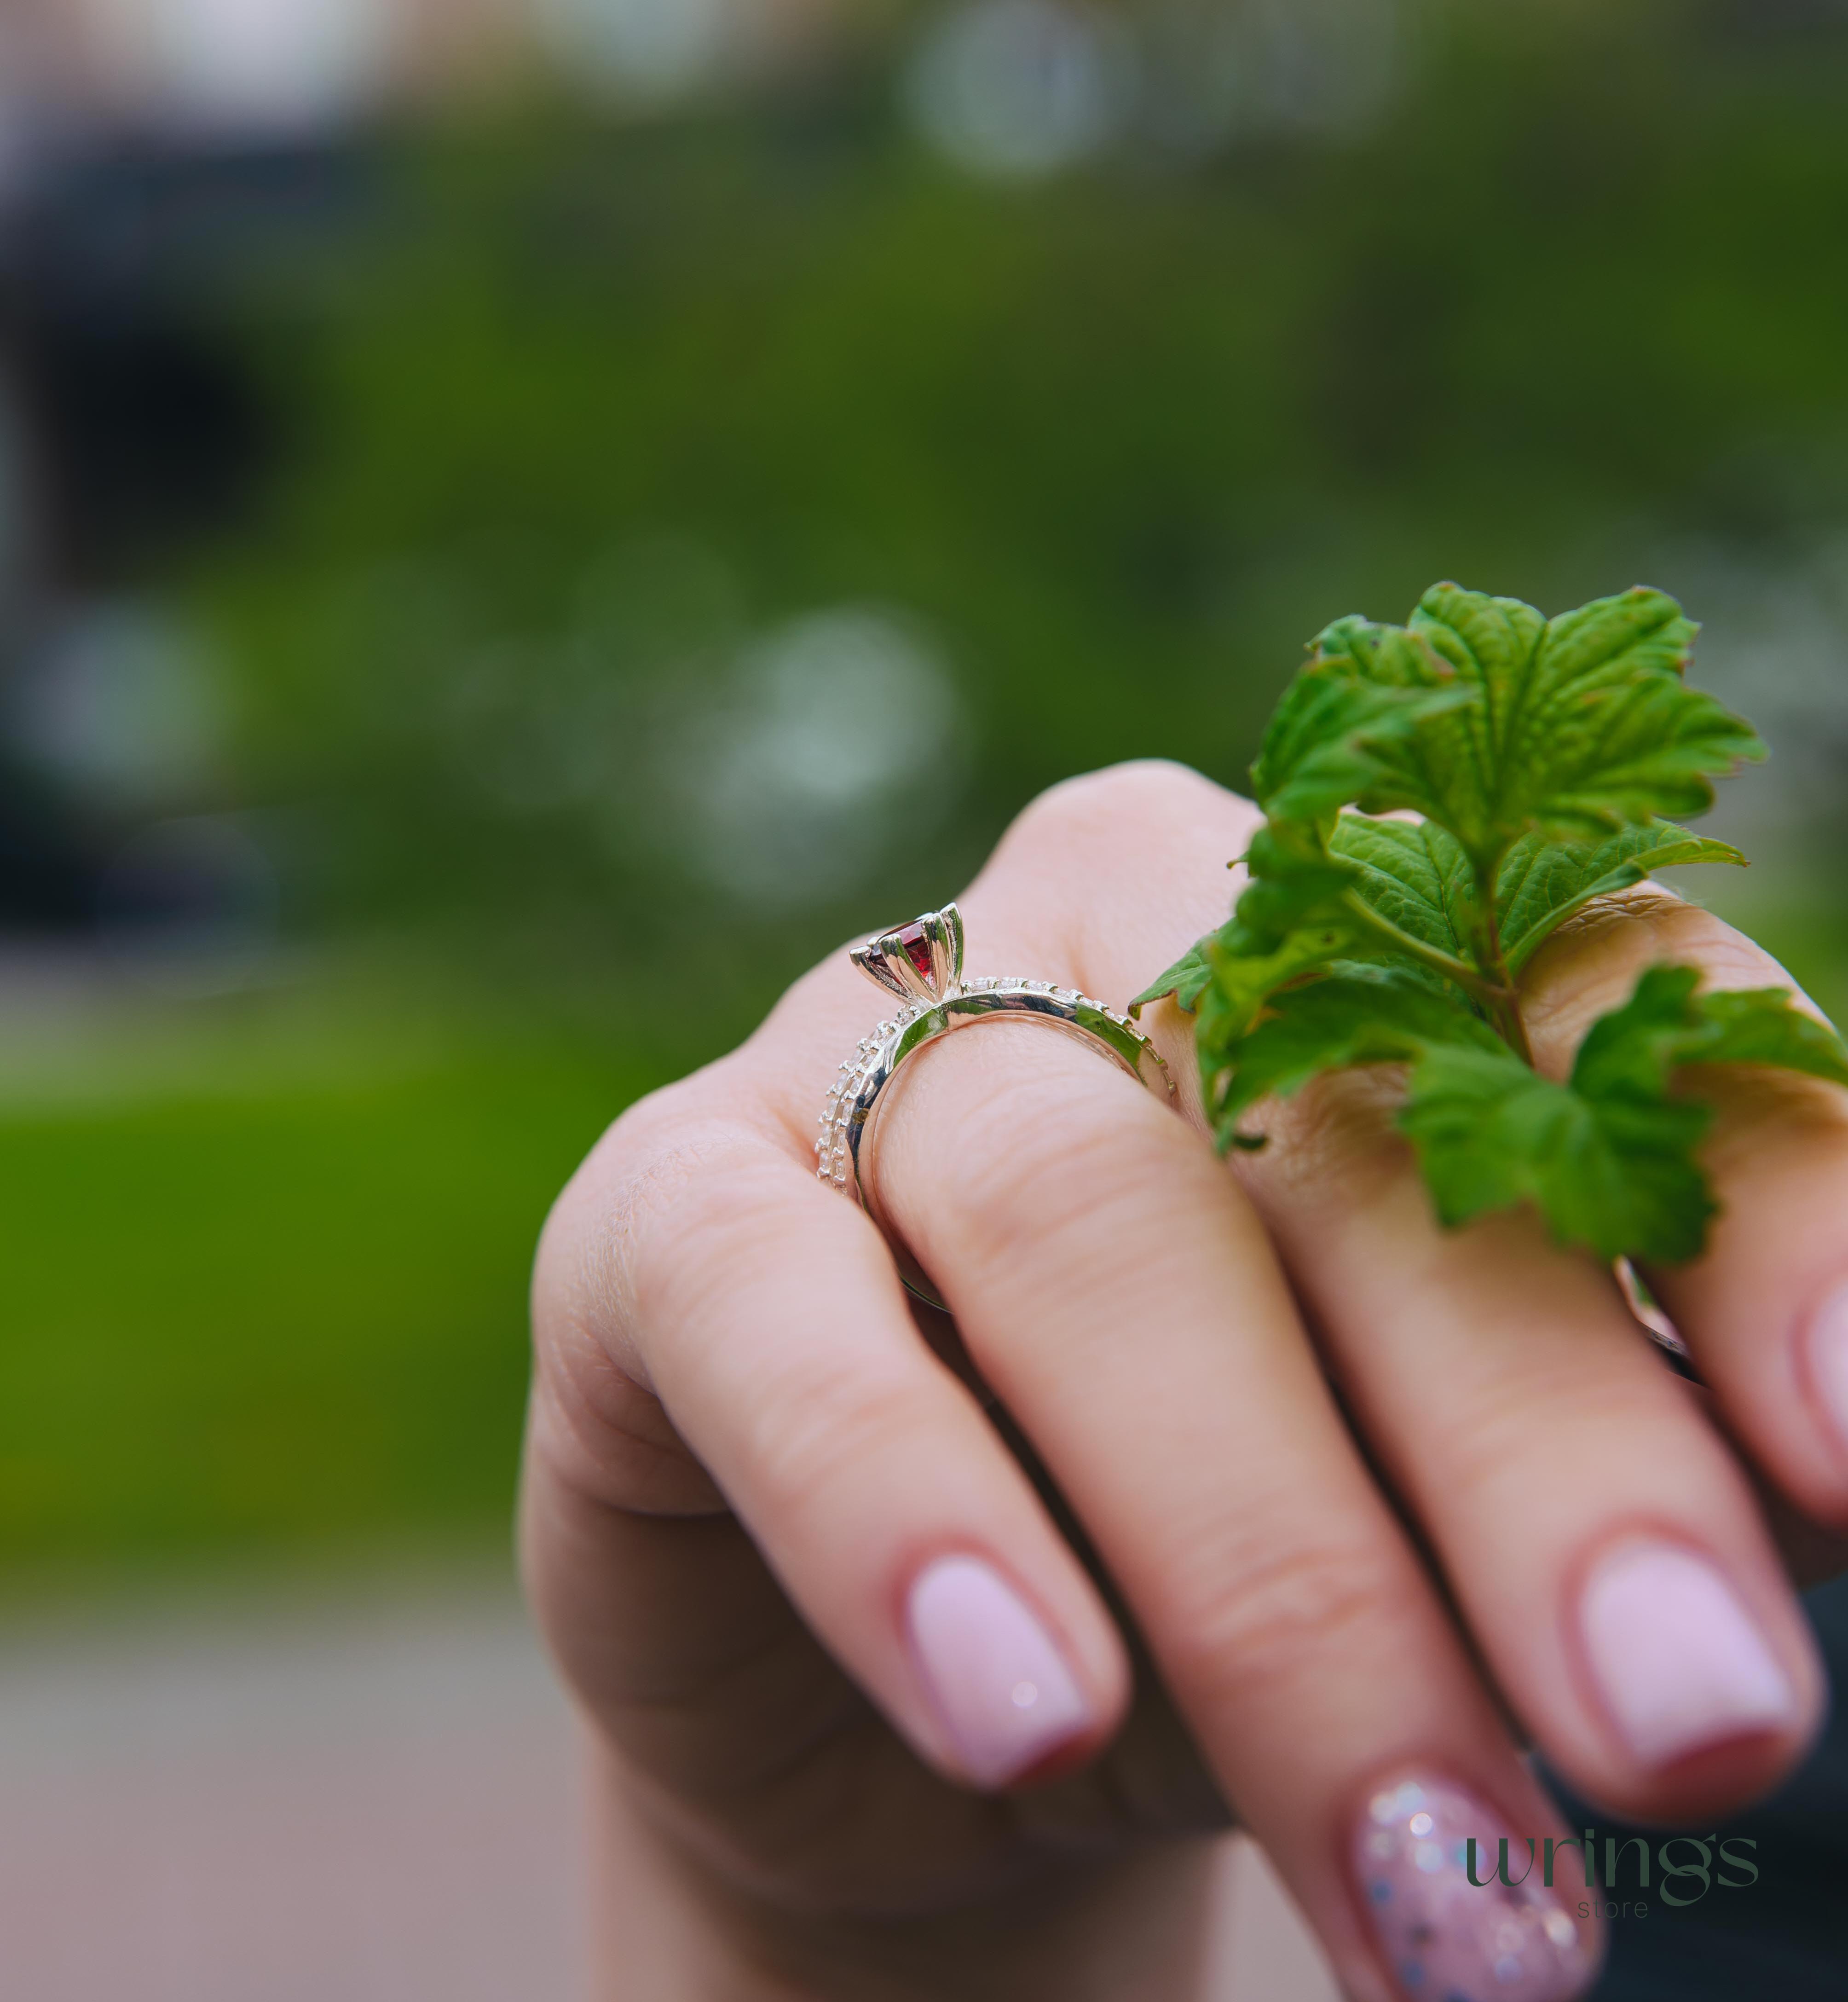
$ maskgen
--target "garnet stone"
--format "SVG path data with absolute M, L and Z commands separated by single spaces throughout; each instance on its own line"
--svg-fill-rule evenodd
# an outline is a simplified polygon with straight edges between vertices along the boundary
M 933 971 L 933 947 L 929 937 L 921 920 L 901 927 L 892 936 L 922 980 L 929 984 L 932 980 Z

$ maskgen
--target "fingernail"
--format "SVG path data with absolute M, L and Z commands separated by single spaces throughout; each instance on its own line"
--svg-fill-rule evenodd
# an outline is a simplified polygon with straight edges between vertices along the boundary
M 1836 1432 L 1841 1450 L 1848 1453 L 1848 1287 L 1843 1287 L 1826 1298 L 1811 1320 L 1808 1333 L 1810 1375 L 1818 1397 Z
M 1379 1790 L 1364 1804 L 1354 1832 L 1351 1857 L 1361 1895 L 1385 1963 L 1401 1992 L 1419 2002 L 1557 2002 L 1580 1993 L 1594 1971 L 1589 1931 L 1574 1920 L 1560 1889 L 1546 1888 L 1525 1837 L 1516 1838 L 1491 1808 L 1460 1787 L 1428 1780 L 1406 1780 Z M 1571 1881 L 1576 1851 L 1556 1857 L 1555 1885 Z M 1469 1843 L 1476 1843 L 1473 1882 Z M 1507 1843 L 1505 1879 L 1501 1869 L 1503 1841 Z
M 1029 1608 L 993 1568 L 971 1556 L 939 1558 L 920 1573 L 911 1588 L 906 1615 L 909 1641 L 935 1711 L 968 1777 L 982 1787 L 999 1787 L 1032 1767 L 1090 1723 L 1090 1708 L 1057 1648 Z
M 1787 1728 L 1798 1721 L 1795 1693 L 1759 1629 L 1713 1563 L 1679 1546 L 1662 1542 L 1631 1542 L 1609 1552 L 1595 1566 L 1580 1601 L 1581 1628 L 1590 1665 L 1620 1733 L 1633 1754 L 1644 1765 L 1659 1766 L 1707 1746 L 1756 1731 Z

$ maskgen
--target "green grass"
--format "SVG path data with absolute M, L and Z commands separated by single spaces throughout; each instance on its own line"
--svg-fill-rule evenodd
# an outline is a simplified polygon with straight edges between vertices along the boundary
M 366 1062 L 362 1035 L 333 1063 L 227 1058 L 220 1069 L 155 1076 L 152 1086 L 20 1103 L 0 1112 L 0 1260 L 7 1298 L 0 1327 L 0 1565 L 16 1571 L 406 1538 L 504 1536 L 513 1489 L 527 1370 L 525 1292 L 535 1239 L 552 1197 L 605 1122 L 654 1079 L 611 1054 L 518 1034 L 439 1038 L 434 1055 L 408 1055 L 399 1024 Z

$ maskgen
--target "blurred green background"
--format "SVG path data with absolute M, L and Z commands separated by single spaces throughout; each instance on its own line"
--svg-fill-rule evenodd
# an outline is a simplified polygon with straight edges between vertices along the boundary
M 1132 755 L 1180 757 L 1233 784 L 1307 634 L 1349 610 L 1397 618 L 1439 576 L 1562 607 L 1642 579 L 1675 591 L 1707 624 L 1696 675 L 1761 724 L 1774 760 L 1736 783 L 1714 823 L 1757 858 L 1749 877 L 1699 887 L 1765 939 L 1826 1006 L 1848 1008 L 1848 897 L 1839 867 L 1848 712 L 1848 9 L 1824 0 L 1528 0 L 1484 10 L 1366 0 L 1194 0 L 1108 8 L 985 0 L 811 26 L 789 53 L 643 99 L 572 91 L 526 64 L 284 156 L 159 147 L 60 168 L 7 277 L 16 403 L 103 427 L 127 374 L 124 297 L 180 361 L 148 378 L 164 420 L 72 448 L 83 478 L 41 487 L 8 660 L 9 940 L 0 961 L 0 1571 L 19 1581 L 233 1554 L 505 1540 L 521 1415 L 527 1266 L 549 1198 L 605 1123 L 637 1094 L 729 1046 L 796 971 L 844 937 L 950 895 L 1015 810 L 1060 776 Z M 134 288 L 49 312 L 63 246 L 94 237 L 140 260 Z

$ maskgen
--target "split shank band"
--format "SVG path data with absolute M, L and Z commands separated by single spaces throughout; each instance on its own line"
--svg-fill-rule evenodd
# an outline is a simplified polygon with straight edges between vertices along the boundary
M 954 903 L 851 950 L 853 964 L 902 1006 L 859 1044 L 855 1055 L 841 1065 L 822 1113 L 816 1148 L 819 1177 L 856 1198 L 894 1246 L 902 1280 L 912 1293 L 940 1307 L 942 1299 L 898 1247 L 880 1212 L 873 1186 L 873 1160 L 882 1097 L 901 1066 L 932 1042 L 977 1022 L 1013 1019 L 1042 1022 L 1086 1045 L 1173 1104 L 1177 1093 L 1166 1066 L 1149 1040 L 1130 1020 L 1072 989 L 1021 978 L 963 977 L 963 922 Z

